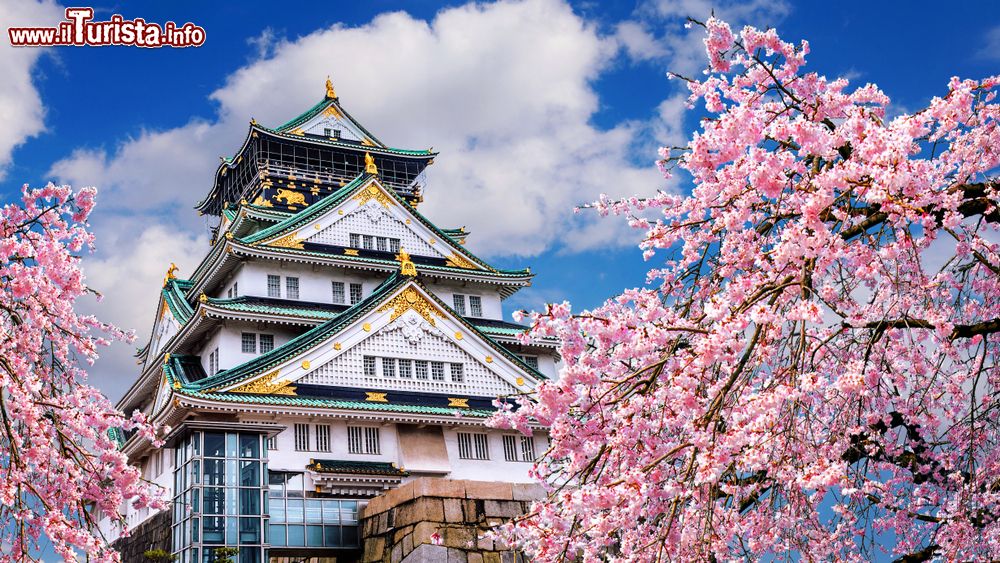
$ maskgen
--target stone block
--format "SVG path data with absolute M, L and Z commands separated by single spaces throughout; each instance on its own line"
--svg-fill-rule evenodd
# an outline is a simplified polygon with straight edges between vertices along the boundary
M 474 552 L 470 552 L 468 555 L 468 563 L 485 563 L 482 555 L 478 553 Z
M 448 559 L 448 550 L 445 546 L 426 544 L 417 546 L 401 563 L 445 563 Z M 498 558 L 496 563 L 500 563 Z
M 504 501 L 484 500 L 484 512 L 487 517 L 491 517 L 514 518 L 523 514 L 521 503 L 517 502 Z
M 410 483 L 413 488 L 413 497 L 426 496 L 445 498 L 464 498 L 466 493 L 466 481 L 449 479 L 435 478 L 420 478 Z
M 438 532 L 439 525 L 437 523 L 429 522 L 421 522 L 416 524 L 416 525 L 411 536 L 415 552 L 421 544 L 431 544 L 431 535 Z
M 483 555 L 484 563 L 501 563 L 499 554 L 495 552 L 488 552 L 481 554 Z
M 512 485 L 512 491 L 514 500 L 523 501 L 532 501 L 541 499 L 546 497 L 546 493 L 544 488 L 541 484 L 535 483 L 522 483 Z
M 383 557 L 385 545 L 385 538 L 380 536 L 370 537 L 365 539 L 364 546 L 363 561 L 367 563 L 381 561 Z
M 444 514 L 446 522 L 460 522 L 464 521 L 462 505 L 463 500 L 457 499 L 449 498 L 443 500 Z
M 494 544 L 494 540 L 489 537 L 484 536 L 480 535 L 477 545 L 478 549 L 485 551 L 494 551 L 495 547 Z
M 460 549 L 473 549 L 475 545 L 477 533 L 475 529 L 467 526 L 449 526 L 439 530 L 442 540 L 443 545 Z
M 513 500 L 512 484 L 508 483 L 477 481 L 467 481 L 465 485 L 466 493 L 466 498 L 475 499 Z
M 414 547 L 413 542 L 412 535 L 408 533 L 406 536 L 404 536 L 401 543 L 402 547 L 403 556 L 405 557 L 411 552 L 412 552 Z
M 385 502 L 385 495 L 380 495 L 370 500 L 366 506 L 358 513 L 358 518 L 366 518 L 385 511 L 387 506 Z
M 392 489 L 380 497 L 376 497 L 376 499 L 384 499 L 385 506 L 381 509 L 385 510 L 397 506 L 414 498 L 413 491 L 413 483 L 407 483 L 397 488 Z
M 517 556 L 515 552 L 509 551 L 504 551 L 500 553 L 501 563 L 520 563 Z
M 480 517 L 484 515 L 483 500 L 467 500 L 463 502 L 464 518 L 466 522 L 475 523 L 479 521 Z
M 395 523 L 397 527 L 424 522 L 444 522 L 445 520 L 442 500 L 437 498 L 421 497 L 400 506 L 395 509 Z
M 452 548 L 448 548 L 447 553 L 447 563 L 467 563 L 468 561 L 467 555 L 465 551 L 457 549 Z
M 401 544 L 396 543 L 392 548 L 390 552 L 390 563 L 400 563 L 403 557 Z

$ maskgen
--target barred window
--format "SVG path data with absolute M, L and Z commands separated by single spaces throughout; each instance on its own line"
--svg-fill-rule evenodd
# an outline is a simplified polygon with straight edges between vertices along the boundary
M 387 251 L 387 238 L 379 236 L 380 237 L 376 237 L 376 249 L 380 251 Z
M 286 277 L 286 299 L 299 299 L 299 277 Z
M 530 367 L 536 370 L 538 370 L 539 365 L 537 356 L 533 356 L 525 355 L 526 356 L 521 356 L 522 360 Z
M 295 451 L 309 451 L 309 424 L 297 424 L 294 425 L 294 431 Z
M 276 275 L 267 275 L 267 296 L 273 298 L 280 298 L 281 296 L 280 276 Z
M 481 318 L 483 313 L 482 310 L 482 301 L 480 296 L 469 296 L 470 316 L 474 317 Z
M 277 447 L 276 436 L 269 436 L 267 439 L 267 449 L 270 450 L 277 450 Z
M 385 377 L 395 377 L 396 373 L 395 366 L 397 361 L 393 358 L 382 358 L 382 375 Z
M 268 334 L 260 334 L 259 337 L 260 352 L 263 354 L 272 351 L 274 348 L 274 335 Z
M 228 298 L 232 298 L 233 296 L 233 289 L 231 288 L 229 288 L 227 292 L 227 296 Z
M 450 371 L 451 381 L 456 383 L 460 383 L 464 382 L 464 368 L 463 364 L 459 363 L 450 363 Z
M 362 300 L 362 284 L 358 283 L 351 283 L 349 288 L 350 292 L 350 299 L 352 305 L 357 303 Z
M 389 238 L 389 250 L 394 253 L 398 253 L 400 250 L 400 239 L 394 238 Z
M 428 379 L 428 361 L 416 360 L 414 361 L 415 367 L 415 375 L 416 379 L 420 379 L 424 380 Z
M 350 242 L 350 246 L 356 248 L 360 248 L 360 235 L 352 232 L 349 236 Z
M 345 289 L 344 282 L 334 281 L 332 283 L 332 302 L 335 304 L 345 304 Z
M 376 358 L 372 356 L 363 356 L 363 363 L 364 375 L 367 377 L 376 377 Z
M 511 462 L 533 462 L 535 459 L 535 450 L 533 437 L 521 435 L 504 435 L 503 440 L 505 460 Z
M 466 433 L 458 432 L 459 455 L 460 459 L 481 460 L 489 460 L 489 455 L 488 438 L 486 434 L 480 433 Z
M 431 373 L 433 381 L 444 381 L 444 362 L 431 362 Z
M 408 359 L 398 359 L 399 371 L 399 376 L 402 378 L 412 378 L 413 375 L 412 360 Z
M 362 235 L 362 248 L 367 250 L 371 250 L 374 248 L 373 241 L 374 236 L 370 235 Z
M 254 333 L 244 333 L 241 334 L 241 349 L 242 353 L 256 354 L 257 349 L 257 335 Z
M 217 347 L 209 354 L 208 365 L 208 375 L 211 376 L 216 374 L 219 370 L 219 351 Z
M 331 425 L 316 425 L 316 451 L 323 452 L 330 452 L 331 450 L 330 438 L 331 432 Z
M 453 299 L 454 309 L 456 313 L 464 317 L 466 313 L 465 296 L 460 294 L 454 294 Z
M 238 282 L 234 282 L 232 290 L 233 296 L 233 297 L 237 297 L 239 296 L 238 287 Z
M 376 455 L 380 454 L 380 435 L 379 428 L 375 427 L 366 427 L 348 426 L 348 447 L 349 453 L 355 454 Z

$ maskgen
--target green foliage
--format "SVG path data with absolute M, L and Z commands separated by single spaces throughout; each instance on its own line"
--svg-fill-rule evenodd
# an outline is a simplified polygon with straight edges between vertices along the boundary
M 169 563 L 178 559 L 178 556 L 161 549 L 156 549 L 143 552 L 143 556 L 146 560 L 157 563 Z
M 214 559 L 214 563 L 235 563 L 233 557 L 237 556 L 239 552 L 238 548 L 230 547 L 221 547 L 213 550 Z

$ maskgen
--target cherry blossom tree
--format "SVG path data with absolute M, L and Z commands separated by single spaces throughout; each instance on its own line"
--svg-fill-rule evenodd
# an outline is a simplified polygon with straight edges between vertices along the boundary
M 117 411 L 99 391 L 87 385 L 81 362 L 88 364 L 97 359 L 97 347 L 130 336 L 90 316 L 75 313 L 76 300 L 88 292 L 80 266 L 79 253 L 92 250 L 93 238 L 85 222 L 95 202 L 96 189 L 84 189 L 75 193 L 69 188 L 50 185 L 41 189 L 23 188 L 21 205 L 9 204 L 0 209 L 0 373 L 0 561 L 33 561 L 46 540 L 63 560 L 76 561 L 80 556 L 99 561 L 119 561 L 119 557 L 97 530 L 97 523 L 104 515 L 120 521 L 123 502 L 162 508 L 156 488 L 143 480 L 137 469 L 129 465 L 111 435 L 117 431 L 139 431 L 156 443 L 155 432 L 140 412 L 128 417 Z
M 502 533 L 541 562 L 571 559 L 649 561 L 1000 560 L 1000 212 L 995 174 L 1000 158 L 999 106 L 995 101 L 1000 75 L 977 81 L 955 79 L 920 112 L 889 118 L 889 98 L 872 83 L 859 88 L 804 70 L 809 44 L 783 42 L 775 32 L 746 27 L 738 34 L 714 17 L 704 23 L 709 66 L 701 80 L 677 76 L 690 89 L 690 107 L 703 107 L 706 115 L 686 146 L 661 149 L 661 170 L 694 183 L 689 196 L 661 192 L 653 198 L 597 202 L 601 212 L 624 215 L 646 234 L 641 246 L 653 264 L 646 288 L 628 290 L 594 310 L 575 314 L 565 302 L 531 315 L 533 335 L 558 335 L 565 364 L 557 380 L 544 383 L 519 409 L 502 411 L 493 422 L 526 430 L 534 420 L 551 427 L 551 446 L 534 470 L 551 493 Z

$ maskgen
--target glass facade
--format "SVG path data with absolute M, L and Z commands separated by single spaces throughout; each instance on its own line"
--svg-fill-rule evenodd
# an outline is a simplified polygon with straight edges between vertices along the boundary
M 267 436 L 258 433 L 229 431 L 194 431 L 175 446 L 174 493 L 172 511 L 172 549 L 179 563 L 210 563 L 215 560 L 213 550 L 222 547 L 239 548 L 238 563 L 265 563 L 269 548 L 314 548 L 359 549 L 358 513 L 365 501 L 331 498 L 306 489 L 303 473 L 283 472 L 267 472 Z
M 270 513 L 269 530 L 270 544 L 274 547 L 304 547 L 359 548 L 358 525 L 358 511 L 365 503 L 361 501 L 307 496 L 302 473 L 271 472 L 269 478 L 269 499 Z
M 180 563 L 207 563 L 213 560 L 212 550 L 219 547 L 239 547 L 238 563 L 259 563 L 264 561 L 264 548 L 267 543 L 267 497 L 264 491 L 267 476 L 266 451 L 262 447 L 262 435 L 255 433 L 194 431 L 176 446 L 176 465 L 174 476 L 172 547 Z

